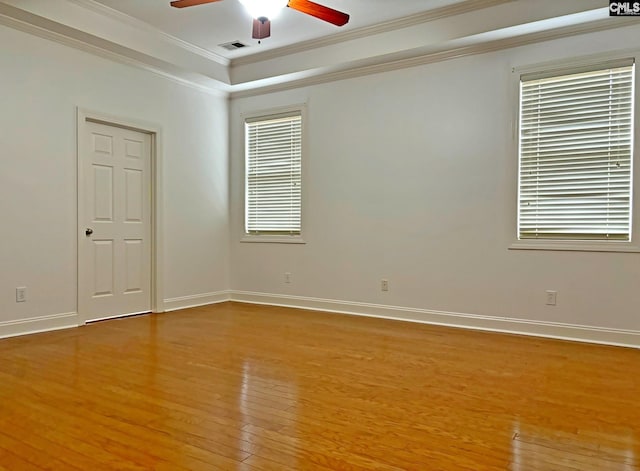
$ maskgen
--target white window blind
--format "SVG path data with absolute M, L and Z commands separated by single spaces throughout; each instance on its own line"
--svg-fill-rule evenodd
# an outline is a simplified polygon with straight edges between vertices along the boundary
M 632 155 L 634 63 L 630 60 L 625 62 L 605 65 L 598 69 L 558 76 L 521 76 L 520 99 L 520 141 L 518 230 L 520 239 L 603 240 L 631 240 Z
M 302 117 L 300 112 L 290 114 L 246 120 L 245 124 L 246 146 L 246 220 L 245 229 L 247 234 L 297 235 L 301 234 L 301 192 L 302 180 L 301 176 L 302 158 Z

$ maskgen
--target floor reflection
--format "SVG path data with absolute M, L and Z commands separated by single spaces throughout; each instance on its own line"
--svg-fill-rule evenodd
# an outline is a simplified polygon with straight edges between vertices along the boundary
M 298 392 L 296 384 L 290 381 L 279 380 L 259 372 L 260 368 L 249 359 L 245 359 L 242 368 L 242 383 L 239 396 L 239 409 L 241 414 L 242 426 L 240 440 L 251 444 L 261 457 L 272 458 L 282 465 L 298 469 L 298 457 L 295 446 L 283 444 L 279 431 L 284 427 L 297 426 L 297 421 L 293 420 L 297 417 Z M 272 408 L 274 413 L 270 419 L 264 420 L 260 412 Z M 281 400 L 273 404 L 274 391 Z M 286 436 L 291 436 L 290 430 Z
M 559 470 L 602 471 L 637 471 L 640 466 L 640 461 L 636 457 L 634 450 L 636 442 L 632 433 L 617 435 L 605 434 L 595 431 L 578 430 L 574 433 L 558 430 L 526 425 L 516 421 L 513 426 L 513 433 L 511 446 L 512 452 L 512 471 Z

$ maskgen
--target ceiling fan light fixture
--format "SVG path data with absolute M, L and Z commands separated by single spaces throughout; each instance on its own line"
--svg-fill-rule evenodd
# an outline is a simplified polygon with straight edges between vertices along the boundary
M 251 15 L 254 19 L 263 18 L 273 19 L 288 5 L 288 0 L 239 0 L 240 2 Z

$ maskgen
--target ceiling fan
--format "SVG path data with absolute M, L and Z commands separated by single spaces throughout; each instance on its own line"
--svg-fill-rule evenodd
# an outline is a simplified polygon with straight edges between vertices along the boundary
M 349 22 L 350 15 L 308 0 L 239 0 L 254 17 L 253 23 L 252 38 L 260 40 L 270 36 L 270 18 L 273 18 L 283 7 L 288 7 L 306 14 L 310 15 L 337 26 L 342 26 Z M 172 7 L 181 8 L 216 2 L 222 0 L 175 0 L 170 2 Z

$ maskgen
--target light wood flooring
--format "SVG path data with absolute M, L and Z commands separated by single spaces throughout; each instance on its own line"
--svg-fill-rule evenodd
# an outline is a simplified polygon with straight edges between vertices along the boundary
M 0 469 L 5 470 L 310 470 L 516 470 L 628 471 L 640 469 L 640 350 L 636 350 L 461 330 L 378 319 L 233 303 L 223 304 L 181 311 L 102 322 L 75 329 L 0 340 Z

